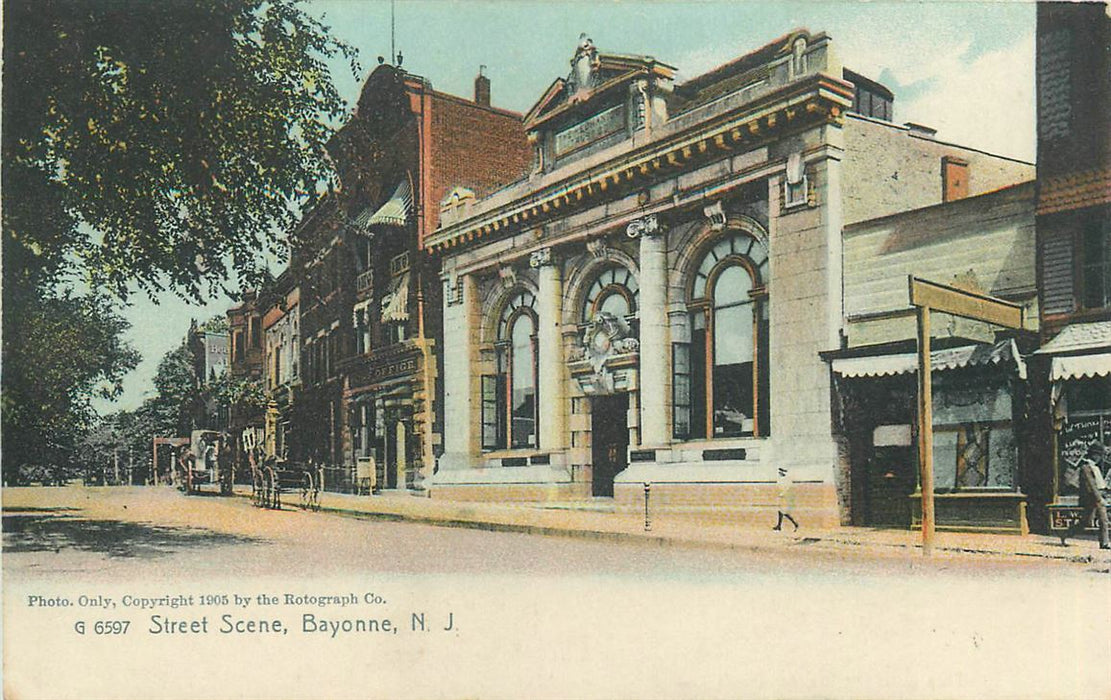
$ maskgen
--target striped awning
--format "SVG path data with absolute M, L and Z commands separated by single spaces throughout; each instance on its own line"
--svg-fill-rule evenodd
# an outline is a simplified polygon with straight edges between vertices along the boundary
M 931 351 L 931 367 L 933 371 L 940 371 L 978 366 L 1013 364 L 1020 378 L 1026 378 L 1025 365 L 1012 339 L 991 345 L 971 345 Z M 895 354 L 833 359 L 832 370 L 843 377 L 878 377 L 917 373 L 917 356 L 915 352 Z
M 402 322 L 408 320 L 408 301 L 409 273 L 405 272 L 394 281 L 391 291 L 381 299 L 381 322 Z
M 363 222 L 362 215 L 355 221 L 363 228 L 368 229 L 375 226 L 404 226 L 411 214 L 413 199 L 409 177 L 404 177 L 390 198 Z
M 1053 357 L 1051 367 L 1051 381 L 1056 381 L 1111 376 L 1111 353 L 1094 354 Z

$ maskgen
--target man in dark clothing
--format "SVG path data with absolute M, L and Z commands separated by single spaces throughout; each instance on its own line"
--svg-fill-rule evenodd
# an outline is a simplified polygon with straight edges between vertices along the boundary
M 1110 549 L 1108 517 L 1102 491 L 1106 487 L 1100 467 L 1104 451 L 1102 444 L 1093 442 L 1084 456 L 1078 461 L 1080 494 L 1079 502 L 1083 512 L 1079 520 L 1071 525 L 1061 536 L 1062 545 L 1066 545 L 1066 539 L 1084 530 L 1095 514 L 1099 529 L 1100 549 Z

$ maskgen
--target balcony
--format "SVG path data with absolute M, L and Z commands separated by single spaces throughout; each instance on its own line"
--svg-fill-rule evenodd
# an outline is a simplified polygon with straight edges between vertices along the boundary
M 355 284 L 356 292 L 363 292 L 371 289 L 373 282 L 373 269 L 369 269 L 357 275 Z

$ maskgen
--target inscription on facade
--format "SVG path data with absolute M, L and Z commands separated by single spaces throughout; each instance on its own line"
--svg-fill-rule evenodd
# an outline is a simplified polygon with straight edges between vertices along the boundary
M 555 149 L 556 155 L 562 155 L 587 145 L 624 129 L 626 122 L 624 105 L 618 105 L 593 116 L 586 120 L 561 131 L 555 134 Z

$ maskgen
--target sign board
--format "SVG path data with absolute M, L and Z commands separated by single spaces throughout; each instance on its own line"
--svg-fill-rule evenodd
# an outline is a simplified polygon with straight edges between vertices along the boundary
M 1062 505 L 1051 505 L 1049 508 L 1049 527 L 1051 531 L 1056 532 L 1065 531 L 1075 523 L 1079 522 L 1083 515 L 1083 510 L 1080 506 Z M 1098 531 L 1098 525 L 1095 519 L 1095 512 L 1084 525 L 1085 531 Z
M 625 110 L 623 105 L 618 105 L 595 115 L 560 132 L 555 135 L 555 154 L 560 156 L 618 132 L 625 128 Z
M 1019 305 L 996 298 L 917 278 L 911 276 L 909 280 L 910 294 L 910 301 L 913 306 L 926 307 L 932 310 L 990 323 L 1009 328 L 1021 329 L 1023 324 L 1023 308 Z

